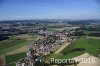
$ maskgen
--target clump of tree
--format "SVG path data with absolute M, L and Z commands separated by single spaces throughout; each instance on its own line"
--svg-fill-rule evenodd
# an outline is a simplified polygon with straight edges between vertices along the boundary
M 85 51 L 85 48 L 75 48 L 70 51 L 70 52 L 81 51 Z
M 9 37 L 0 35 L 0 41 L 4 40 L 9 39 Z
M 90 26 L 80 26 L 82 27 L 78 28 L 78 30 L 82 30 L 91 31 L 100 31 L 100 27 L 96 27 Z
M 71 35 L 74 36 L 83 36 L 84 34 L 85 33 L 81 30 L 76 30 L 78 31 L 74 31 Z
M 100 37 L 100 33 L 89 33 L 91 34 L 87 34 L 90 36 Z

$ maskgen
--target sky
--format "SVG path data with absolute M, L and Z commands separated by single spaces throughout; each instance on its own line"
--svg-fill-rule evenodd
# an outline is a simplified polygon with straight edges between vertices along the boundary
M 100 19 L 100 0 L 0 0 L 0 20 L 16 20 L 31 19 Z

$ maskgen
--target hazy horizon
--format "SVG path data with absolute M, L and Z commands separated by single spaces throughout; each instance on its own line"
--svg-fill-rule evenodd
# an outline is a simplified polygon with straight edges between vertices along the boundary
M 0 0 L 0 21 L 5 20 L 25 20 L 29 19 L 27 20 L 34 19 L 69 19 L 67 20 L 74 19 L 72 20 L 76 19 L 74 20 L 90 19 L 100 19 L 100 12 L 99 14 L 100 10 L 100 2 L 96 0 Z

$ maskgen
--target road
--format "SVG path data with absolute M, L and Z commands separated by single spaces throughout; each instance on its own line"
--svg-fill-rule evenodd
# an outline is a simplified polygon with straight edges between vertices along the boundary
M 66 43 L 62 44 L 62 46 L 54 53 L 58 54 L 67 46 L 71 43 L 64 42 Z

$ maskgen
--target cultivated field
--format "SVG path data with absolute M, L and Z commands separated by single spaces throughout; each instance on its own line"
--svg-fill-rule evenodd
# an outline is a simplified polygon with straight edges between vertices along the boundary
M 72 47 L 68 49 L 68 47 L 67 47 L 60 53 L 64 54 L 59 57 L 64 58 L 72 58 L 80 55 L 86 52 L 90 54 L 90 55 L 94 55 L 94 56 L 98 57 L 98 55 L 100 52 L 100 39 L 87 39 L 86 37 L 82 37 L 77 39 L 76 38 L 75 42 L 74 42 Z M 69 47 L 70 47 L 70 46 L 69 45 Z
M 15 51 L 19 49 L 19 51 L 18 52 L 22 50 L 22 53 L 25 49 L 26 48 L 27 49 L 25 45 L 30 44 L 28 43 L 34 42 L 34 41 L 39 39 L 40 37 L 40 39 L 44 37 L 38 36 L 34 35 L 36 36 L 30 35 L 20 35 L 16 36 L 13 36 L 9 38 L 11 39 L 5 40 L 0 42 L 0 54 L 2 54 L 6 55 L 6 54 L 10 55 L 10 53 L 7 52 L 11 52 L 11 54 L 12 54 L 16 54 L 10 51 Z M 23 48 L 23 46 L 24 46 L 24 47 Z M 21 47 L 22 47 L 22 48 L 21 49 Z
M 0 54 L 5 53 L 6 53 L 6 49 L 7 51 L 7 53 L 9 48 L 9 51 L 11 47 L 16 46 L 26 41 L 26 39 L 20 39 L 10 38 L 12 39 L 5 40 L 0 42 Z
M 26 57 L 26 53 L 24 52 L 16 54 L 12 55 L 9 55 L 4 58 L 6 58 L 6 62 L 7 64 L 11 63 L 11 64 L 16 61 Z
M 98 55 L 100 52 L 100 39 L 89 39 L 86 37 L 79 37 L 81 38 L 77 38 L 72 44 L 70 44 L 64 48 L 61 52 L 62 53 L 56 54 L 55 53 L 50 55 L 47 59 L 47 61 L 50 61 L 50 58 L 54 58 L 65 59 L 73 58 L 81 55 L 85 53 L 88 53 L 92 56 L 98 57 Z
M 26 37 L 24 36 L 24 38 L 23 39 L 26 39 L 27 38 L 27 40 L 21 44 L 20 44 L 16 46 L 19 46 L 19 47 L 17 47 L 16 49 L 13 49 L 12 51 L 9 52 L 6 52 L 6 56 L 5 56 L 6 62 L 7 64 L 11 64 L 11 66 L 15 66 L 13 63 L 13 62 L 16 62 L 18 60 L 26 57 L 26 52 L 28 50 L 28 47 L 27 44 L 33 43 L 35 41 L 39 39 L 43 39 L 44 37 L 43 36 L 30 36 L 31 37 L 27 36 Z M 22 36 L 17 36 L 17 38 L 21 37 L 22 40 Z M 12 47 L 14 47 L 13 45 Z M 21 45 L 21 46 L 20 45 Z
M 31 41 L 21 47 L 14 50 L 10 52 L 6 53 L 6 55 L 10 55 L 20 53 L 25 52 L 29 49 L 27 45 L 27 44 L 32 43 L 35 41 L 39 39 L 43 39 L 43 37 L 41 36 L 36 36 L 36 39 L 35 37 L 33 38 L 28 38 L 27 41 Z

